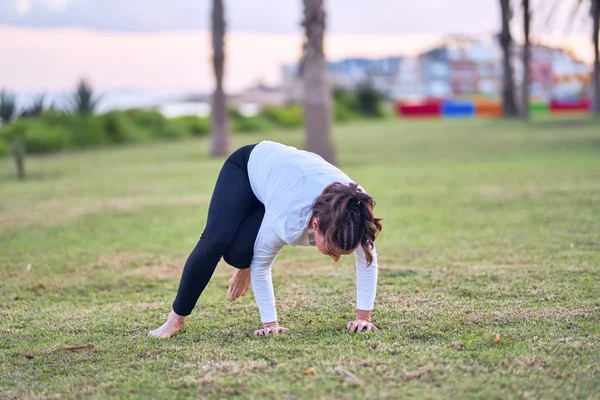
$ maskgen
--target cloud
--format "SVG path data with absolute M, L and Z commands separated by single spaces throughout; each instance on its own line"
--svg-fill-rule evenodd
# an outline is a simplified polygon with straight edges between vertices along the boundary
M 207 31 L 210 27 L 210 14 L 212 0 L 0 0 L 0 26 L 4 25 L 28 27 L 70 27 L 109 31 L 151 31 Z M 500 24 L 498 0 L 325 0 L 328 17 L 328 32 L 350 34 L 446 34 L 451 33 L 474 34 L 488 34 L 498 32 Z M 228 30 L 233 31 L 272 33 L 297 33 L 301 31 L 300 24 L 302 17 L 302 0 L 224 0 Z M 543 25 L 541 16 L 548 8 L 546 0 L 532 0 L 538 17 L 533 27 Z M 516 7 L 513 25 L 520 31 L 520 9 Z M 558 15 L 568 15 L 567 10 L 560 9 Z M 563 2 L 566 8 L 569 2 Z
M 172 31 L 207 30 L 210 26 L 210 0 L 101 0 L 2 0 L 0 7 L 0 25 L 39 27 L 78 27 L 114 31 Z M 328 15 L 328 24 L 332 33 L 417 33 L 478 32 L 489 29 L 491 25 L 496 25 L 496 5 L 494 1 L 468 0 L 421 0 L 412 2 L 396 0 L 327 0 L 326 4 Z M 225 0 L 227 23 L 231 30 L 273 33 L 299 33 L 302 16 L 302 0 Z

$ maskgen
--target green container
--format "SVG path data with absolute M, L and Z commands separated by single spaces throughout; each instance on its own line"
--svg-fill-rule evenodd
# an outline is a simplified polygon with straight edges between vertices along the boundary
M 548 113 L 549 111 L 549 107 L 547 103 L 537 102 L 532 102 L 529 107 L 530 113 Z

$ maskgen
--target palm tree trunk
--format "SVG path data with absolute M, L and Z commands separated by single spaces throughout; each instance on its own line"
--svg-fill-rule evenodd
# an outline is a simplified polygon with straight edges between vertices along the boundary
M 517 115 L 517 110 L 515 98 L 514 82 L 513 73 L 510 56 L 510 52 L 512 45 L 512 38 L 510 30 L 510 23 L 512 11 L 510 7 L 510 0 L 500 0 L 502 23 L 502 28 L 500 36 L 500 42 L 503 54 L 503 65 L 504 69 L 503 78 L 503 89 L 502 94 L 503 116 L 513 116 Z
M 327 78 L 327 69 L 324 51 L 324 40 L 326 13 L 324 9 L 324 0 L 303 0 L 304 8 L 304 17 L 303 26 L 305 30 L 306 41 L 302 72 L 304 85 L 303 90 L 304 116 L 306 136 L 306 146 L 307 150 L 318 154 L 332 164 L 336 164 L 336 155 L 332 140 L 331 128 L 332 122 L 332 95 Z
M 600 39 L 599 41 L 600 33 L 600 0 L 592 0 L 592 8 L 591 12 L 593 21 L 593 36 L 594 56 L 593 79 L 593 92 L 594 100 L 593 113 L 600 117 Z
M 19 138 L 13 140 L 12 145 L 12 153 L 15 163 L 16 172 L 19 179 L 25 179 L 26 175 L 25 170 L 25 146 L 23 141 Z
M 524 44 L 523 61 L 524 73 L 523 77 L 522 102 L 522 114 L 525 119 L 529 119 L 530 89 L 530 55 L 531 51 L 530 36 L 530 25 L 531 19 L 530 0 L 523 0 L 523 8 L 524 32 L 525 40 Z
M 229 129 L 226 97 L 223 87 L 223 81 L 225 57 L 224 45 L 226 25 L 224 15 L 224 9 L 223 0 L 213 0 L 212 21 L 213 66 L 215 77 L 215 88 L 212 99 L 211 122 L 212 120 L 211 141 L 211 156 L 220 156 L 227 155 L 229 151 Z

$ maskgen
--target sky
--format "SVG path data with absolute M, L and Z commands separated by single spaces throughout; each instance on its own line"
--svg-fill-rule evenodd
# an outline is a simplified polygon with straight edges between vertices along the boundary
M 181 90 L 206 91 L 212 89 L 210 34 L 210 0 L 0 0 L 0 86 L 19 91 L 65 90 L 74 86 L 78 77 L 86 77 L 100 90 L 117 89 Z M 324 0 L 328 14 L 326 51 L 329 59 L 351 56 L 378 56 L 415 54 L 438 43 L 441 37 L 448 34 L 466 34 L 489 35 L 499 31 L 499 7 L 496 0 Z M 268 83 L 278 83 L 281 63 L 297 61 L 301 46 L 302 1 L 298 0 L 224 0 L 228 28 L 226 86 L 229 90 L 239 90 L 261 79 Z M 539 17 L 534 24 L 535 37 L 547 43 L 570 46 L 581 58 L 590 61 L 593 53 L 586 29 L 584 10 L 580 10 L 578 22 L 569 36 L 559 22 L 552 33 Z M 514 33 L 519 38 L 518 13 L 517 9 Z

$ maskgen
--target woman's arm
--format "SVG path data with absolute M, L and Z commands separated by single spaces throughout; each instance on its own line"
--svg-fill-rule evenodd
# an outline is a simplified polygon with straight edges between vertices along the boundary
M 355 251 L 356 267 L 356 319 L 348 323 L 347 328 L 354 331 L 367 330 L 377 330 L 376 326 L 371 323 L 371 312 L 373 309 L 376 296 L 378 273 L 377 255 L 375 245 L 371 251 L 373 256 L 373 260 L 371 264 L 367 266 L 367 260 L 363 249 L 359 246 Z
M 269 218 L 266 214 L 255 242 L 253 259 L 250 267 L 252 288 L 263 325 L 262 329 L 255 331 L 255 335 L 267 335 L 271 333 L 277 333 L 288 330 L 278 325 L 271 271 L 273 262 L 279 253 L 285 242 L 280 239 L 269 223 Z

